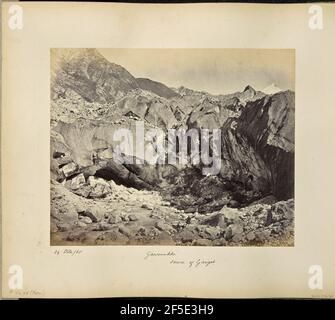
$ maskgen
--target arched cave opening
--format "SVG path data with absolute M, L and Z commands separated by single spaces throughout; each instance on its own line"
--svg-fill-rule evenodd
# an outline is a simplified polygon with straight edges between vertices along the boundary
M 137 190 L 146 189 L 144 183 L 142 187 L 141 184 L 136 181 L 135 181 L 134 177 L 132 177 L 131 173 L 127 176 L 126 177 L 122 177 L 111 170 L 107 168 L 100 168 L 102 169 L 98 169 L 94 175 L 94 176 L 98 178 L 102 178 L 107 181 L 109 181 L 113 180 L 116 184 L 121 185 L 123 185 L 129 188 L 131 187 L 137 189 Z

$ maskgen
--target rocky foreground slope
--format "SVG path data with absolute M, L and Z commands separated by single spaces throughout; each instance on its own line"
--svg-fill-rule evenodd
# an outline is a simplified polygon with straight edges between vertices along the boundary
M 171 88 L 150 79 L 135 78 L 124 68 L 108 61 L 94 49 L 56 49 L 52 53 L 51 106 L 51 239 L 53 244 L 71 243 L 84 244 L 171 244 L 194 245 L 293 245 L 294 204 L 294 93 L 289 91 L 266 94 L 248 86 L 242 91 L 227 95 L 213 95 L 184 88 Z M 118 164 L 112 156 L 117 144 L 111 139 L 116 129 L 127 128 L 134 132 L 138 121 L 144 121 L 145 129 L 160 128 L 165 131 L 172 128 L 197 129 L 221 129 L 221 170 L 217 176 L 203 176 L 200 165 L 148 165 L 144 160 L 139 164 Z
M 225 206 L 218 211 L 200 214 L 177 209 L 168 202 L 163 200 L 158 191 L 152 191 L 138 190 L 115 184 L 112 180 L 108 183 L 102 179 L 90 179 L 91 192 L 105 192 L 105 197 L 99 200 L 82 197 L 74 194 L 57 182 L 51 182 L 51 239 L 54 244 L 108 244 L 149 245 L 189 245 L 208 246 L 243 245 L 293 245 L 294 217 L 294 205 L 293 200 L 275 202 L 275 198 L 271 197 L 239 209 Z

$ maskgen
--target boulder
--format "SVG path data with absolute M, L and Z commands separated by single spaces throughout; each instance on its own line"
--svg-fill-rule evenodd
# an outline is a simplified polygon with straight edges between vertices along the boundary
M 256 240 L 261 241 L 259 242 L 264 242 L 268 241 L 271 234 L 271 230 L 263 230 L 265 229 L 257 231 L 255 233 Z
M 292 199 L 285 201 L 281 201 L 274 204 L 271 208 L 273 216 L 273 221 L 275 222 L 280 221 L 284 219 L 288 219 L 290 220 L 294 218 L 294 203 L 293 199 Z
M 163 231 L 171 232 L 172 230 L 174 231 L 173 227 L 166 223 L 162 221 L 157 221 L 159 222 L 156 222 L 155 226 L 158 230 Z
M 59 230 L 58 229 L 57 225 L 55 221 L 51 221 L 50 227 L 50 231 L 51 233 L 55 233 Z
M 232 224 L 230 225 L 229 225 L 225 232 L 225 239 L 228 240 L 235 236 L 237 234 L 242 234 L 243 232 L 243 226 L 239 224 Z
M 149 210 L 153 210 L 152 206 L 148 204 L 144 203 L 145 204 L 142 204 L 141 208 L 143 208 Z
M 253 202 L 251 205 L 262 204 L 266 204 L 271 205 L 277 202 L 277 199 L 272 195 L 268 196 L 267 196 L 259 200 Z
M 85 204 L 84 206 L 82 202 L 78 202 L 74 204 L 75 208 L 79 215 L 80 214 L 82 213 L 85 212 L 86 209 Z
M 218 226 L 222 228 L 226 228 L 227 227 L 227 223 L 225 221 L 225 217 L 221 212 L 209 216 L 202 220 L 201 224 L 212 226 Z
M 90 186 L 86 185 L 81 185 L 80 188 L 76 189 L 77 190 L 72 190 L 72 192 L 80 196 L 87 198 L 90 196 L 91 190 Z
M 90 176 L 88 179 L 88 184 L 93 188 L 97 186 L 98 185 L 102 185 L 106 187 L 110 187 L 110 184 L 108 182 L 101 178 L 97 178 L 93 176 Z
M 51 216 L 57 220 L 58 221 L 66 223 L 70 223 L 76 221 L 78 218 L 78 214 L 75 208 L 72 204 L 69 203 L 64 201 L 65 202 L 59 203 L 52 203 L 51 206 Z
M 84 216 L 80 216 L 79 219 L 80 217 L 80 221 L 86 224 L 90 224 L 92 223 L 92 219 L 90 217 Z
M 108 219 L 108 223 L 112 224 L 116 224 L 122 222 L 122 220 L 120 216 L 111 214 Z
M 236 209 L 224 207 L 224 208 L 221 209 L 220 213 L 224 215 L 225 222 L 228 224 L 234 223 L 237 221 L 239 221 L 240 213 L 238 209 Z
M 138 218 L 135 214 L 132 214 L 128 215 L 129 222 L 130 221 L 137 221 L 138 219 Z
M 275 221 L 277 220 L 273 220 L 273 214 L 271 210 L 268 210 L 265 223 L 265 226 L 269 226 L 270 225 Z
M 237 233 L 239 234 L 235 234 L 232 239 L 232 242 L 237 243 L 242 243 L 244 239 L 244 237 L 243 233 Z
M 227 245 L 227 240 L 223 238 L 218 238 L 220 239 L 216 239 L 212 241 L 212 245 L 217 246 L 223 246 Z
M 65 232 L 70 230 L 71 229 L 71 225 L 66 223 L 62 223 L 58 222 L 57 225 L 57 227 L 58 231 Z
M 107 195 L 111 193 L 111 189 L 109 185 L 107 186 L 103 184 L 96 184 L 91 190 L 89 195 L 91 199 L 92 198 L 103 198 Z
M 71 188 L 72 190 L 76 190 L 80 188 L 80 187 L 86 183 L 85 178 L 83 174 L 82 173 L 74 177 L 71 181 Z
M 75 225 L 79 227 L 83 228 L 87 227 L 87 224 L 84 222 L 80 220 L 78 221 L 76 221 Z
M 62 172 L 64 173 L 65 177 L 68 177 L 74 175 L 78 170 L 78 166 L 73 162 L 71 162 L 62 167 Z
M 95 231 L 104 231 L 109 230 L 113 227 L 111 225 L 105 222 L 101 222 L 99 223 L 95 226 L 94 227 L 92 230 Z
M 86 209 L 85 212 L 84 212 L 80 214 L 88 217 L 91 218 L 92 221 L 95 222 L 101 221 L 104 217 L 104 211 L 98 207 L 91 207 L 93 208 Z
M 147 229 L 144 227 L 142 226 L 137 230 L 136 235 L 137 235 L 141 237 L 143 237 L 147 235 L 148 233 Z
M 132 236 L 132 232 L 126 227 L 122 225 L 119 228 L 119 232 L 125 236 L 129 238 Z
M 207 227 L 205 230 L 206 233 L 208 234 L 209 238 L 213 240 L 219 238 L 221 234 L 221 230 L 217 228 L 213 227 Z
M 56 158 L 56 162 L 57 162 L 59 166 L 63 166 L 71 162 L 73 162 L 73 158 L 72 160 L 71 156 L 67 155 L 66 155 Z
M 192 245 L 197 246 L 210 246 L 212 245 L 212 241 L 207 239 L 195 239 L 192 243 Z
M 190 242 L 192 242 L 194 240 L 195 236 L 191 231 L 185 229 L 179 233 L 179 237 L 183 243 Z
M 240 205 L 238 201 L 234 200 L 230 200 L 228 204 L 228 206 L 232 208 L 236 208 L 240 206 L 238 205 Z
M 255 239 L 256 238 L 255 233 L 251 231 L 252 232 L 250 232 L 246 235 L 246 239 L 249 241 L 251 241 Z

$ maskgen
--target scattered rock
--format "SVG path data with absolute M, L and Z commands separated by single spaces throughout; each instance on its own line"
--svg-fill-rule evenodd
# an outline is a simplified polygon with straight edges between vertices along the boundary
M 142 204 L 141 208 L 143 208 L 149 210 L 153 210 L 153 207 L 147 204 Z
M 62 167 L 62 172 L 64 173 L 65 177 L 67 177 L 71 176 L 77 172 L 78 168 L 78 167 L 74 162 L 70 162 L 72 163 L 69 163 Z
M 232 239 L 232 242 L 237 243 L 242 243 L 244 238 L 243 234 L 241 233 L 237 233 L 239 234 L 235 234 Z
M 234 209 L 225 207 L 219 212 L 222 213 L 224 215 L 225 221 L 228 224 L 234 223 L 235 221 L 239 220 L 239 211 L 238 209 Z
M 246 239 L 249 241 L 253 241 L 256 237 L 254 232 L 250 232 L 246 235 Z
M 264 242 L 268 240 L 271 234 L 271 231 L 269 230 L 259 230 L 261 231 L 256 231 L 255 233 L 256 239 L 260 241 L 260 242 Z
M 194 213 L 198 210 L 197 209 L 196 207 L 189 207 L 185 209 L 184 212 L 187 213 Z
M 272 195 L 265 197 L 259 200 L 255 201 L 252 203 L 251 204 L 251 205 L 262 204 L 266 204 L 271 205 L 277 202 L 277 199 Z
M 123 234 L 124 235 L 129 238 L 129 236 L 130 238 L 132 234 L 130 230 L 126 227 L 122 225 L 120 226 L 119 227 L 119 232 Z
M 234 208 L 238 208 L 239 206 L 239 202 L 235 200 L 230 200 L 228 204 L 229 207 Z
M 212 245 L 217 246 L 223 246 L 227 245 L 227 241 L 223 238 L 218 238 L 220 239 L 216 239 L 212 241 Z
M 146 228 L 141 226 L 137 231 L 136 234 L 142 237 L 146 236 L 148 233 L 146 229 Z
M 82 173 L 74 177 L 71 181 L 71 188 L 72 190 L 76 190 L 80 188 L 80 187 L 86 183 L 85 178 L 83 174 Z
M 58 231 L 58 228 L 56 223 L 51 222 L 50 231 L 52 233 L 54 233 Z
M 201 224 L 203 224 L 211 226 L 219 226 L 223 228 L 226 227 L 226 223 L 225 223 L 223 214 L 221 213 L 216 213 L 218 214 L 214 214 L 202 220 Z
M 122 220 L 120 216 L 111 214 L 108 219 L 108 223 L 112 224 L 116 224 L 121 222 Z
M 87 216 L 80 216 L 79 218 L 81 219 L 79 220 L 86 224 L 91 224 L 92 222 L 91 218 Z
M 87 236 L 86 232 L 79 232 L 81 233 L 76 232 L 72 232 L 67 235 L 66 240 L 69 241 L 73 242 L 73 241 L 78 242 L 82 242 L 87 238 L 86 234 Z
M 84 211 L 86 212 L 80 213 L 84 216 L 88 216 L 93 222 L 97 222 L 103 219 L 104 217 L 104 211 L 102 210 L 98 207 L 93 207 L 86 210 Z
M 178 235 L 183 243 L 190 242 L 192 242 L 195 236 L 191 231 L 187 230 L 184 230 L 180 232 L 179 235 Z
M 225 232 L 225 239 L 228 240 L 230 239 L 237 234 L 239 234 L 243 233 L 243 227 L 239 224 L 232 224 L 228 226 Z
M 73 190 L 74 193 L 80 196 L 87 198 L 90 196 L 91 189 L 90 186 L 84 185 L 82 185 L 79 189 Z
M 70 157 L 72 156 L 66 155 L 59 157 L 56 159 L 56 163 L 57 162 L 59 166 L 63 166 L 71 162 L 73 162 L 73 159 Z
M 125 222 L 128 222 L 129 220 L 128 216 L 123 214 L 122 216 L 121 214 L 121 220 Z
M 100 184 L 95 185 L 91 190 L 89 195 L 90 197 L 91 198 L 103 198 L 107 195 L 111 193 L 111 189 L 108 184 L 108 186 Z
M 87 227 L 87 224 L 81 220 L 80 220 L 75 223 L 78 227 L 82 227 L 83 228 Z
M 86 208 L 82 203 L 83 202 L 79 202 L 79 201 L 73 205 L 75 206 L 77 212 L 79 213 L 77 214 L 82 214 L 80 213 L 85 212 Z
M 128 215 L 129 222 L 130 221 L 137 221 L 138 219 L 136 215 L 135 214 L 132 214 Z
M 92 230 L 95 231 L 102 231 L 109 230 L 113 227 L 109 224 L 104 222 L 102 222 L 98 223 L 98 224 L 94 226 Z
M 268 210 L 265 223 L 265 226 L 268 226 L 272 224 L 273 222 L 273 215 L 271 210 Z
M 69 231 L 71 229 L 71 225 L 69 224 L 61 223 L 57 223 L 57 229 L 62 232 Z
M 220 229 L 218 229 L 214 227 L 207 227 L 205 230 L 205 232 L 209 235 L 210 239 L 212 239 L 213 240 L 218 238 L 218 236 L 219 238 L 221 233 Z
M 207 239 L 197 239 L 193 241 L 192 244 L 192 245 L 197 246 L 210 246 L 212 245 L 212 241 L 211 241 Z
M 158 221 L 155 225 L 156 228 L 161 231 L 165 231 L 170 232 L 172 231 L 173 227 L 166 223 L 162 221 Z
M 172 239 L 169 233 L 165 231 L 160 232 L 157 236 L 157 240 L 164 242 L 166 245 L 166 242 L 170 242 L 172 245 L 173 243 Z

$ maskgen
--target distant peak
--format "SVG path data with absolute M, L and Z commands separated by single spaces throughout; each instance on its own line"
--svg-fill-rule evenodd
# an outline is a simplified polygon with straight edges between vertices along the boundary
M 282 89 L 278 87 L 273 83 L 260 91 L 264 92 L 262 93 L 269 94 L 274 94 L 279 92 L 283 90 Z
M 252 91 L 250 92 L 255 92 L 255 90 L 252 86 L 248 85 L 247 85 L 244 90 L 243 92 Z

